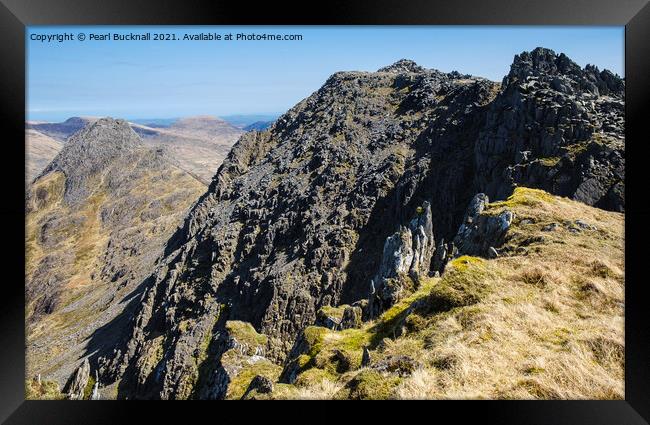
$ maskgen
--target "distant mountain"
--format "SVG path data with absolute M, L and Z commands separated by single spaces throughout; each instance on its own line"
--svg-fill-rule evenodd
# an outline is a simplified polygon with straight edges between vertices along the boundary
M 211 181 L 219 166 L 233 145 L 244 131 L 219 118 L 208 116 L 198 116 L 180 119 L 165 127 L 152 127 L 131 123 L 133 130 L 141 136 L 145 144 L 152 146 L 162 146 L 166 147 L 179 166 L 197 177 L 206 185 Z
M 132 123 L 139 124 L 149 127 L 157 128 L 161 128 L 168 127 L 178 120 L 178 118 L 146 118 L 144 119 L 132 119 L 128 120 Z
M 127 296 L 137 289 L 154 266 L 155 259 L 162 254 L 162 247 L 180 223 L 187 210 L 205 189 L 204 185 L 172 162 L 164 148 L 145 146 L 126 121 L 103 118 L 87 125 L 68 140 L 55 158 L 29 188 L 27 195 L 26 239 L 27 358 L 29 375 L 40 373 L 63 383 L 77 365 L 77 360 L 88 348 L 87 337 L 121 313 Z M 106 332 L 102 342 L 110 345 L 116 336 Z
M 259 131 L 265 130 L 271 126 L 274 122 L 275 121 L 257 121 L 253 123 L 244 127 L 243 128 L 244 131 L 250 131 L 254 130 Z
M 232 115 L 222 116 L 221 118 L 226 121 L 239 128 L 243 128 L 256 122 L 260 122 L 261 121 L 266 122 L 270 121 L 271 122 L 275 121 L 279 115 L 273 114 L 252 114 L 248 115 L 244 114 L 240 114 L 238 115 Z
M 61 141 L 48 136 L 33 129 L 27 129 L 25 133 L 25 137 L 26 183 L 27 185 L 44 170 L 51 161 L 60 151 L 64 147 Z
M 171 159 L 188 172 L 193 174 L 207 186 L 232 146 L 245 131 L 236 127 L 224 120 L 210 116 L 197 116 L 178 119 L 158 119 L 149 125 L 140 124 L 135 122 L 128 122 L 133 130 L 142 137 L 145 144 L 152 146 L 166 147 Z M 99 118 L 89 117 L 72 117 L 63 122 L 59 123 L 27 122 L 27 128 L 60 142 L 64 142 L 87 124 L 95 122 Z M 29 158 L 27 168 L 42 171 L 44 159 L 36 155 Z M 31 164 L 32 159 L 40 163 Z
M 70 117 L 66 121 L 58 123 L 30 122 L 27 123 L 27 128 L 36 130 L 45 135 L 59 141 L 65 141 L 70 136 L 84 127 L 88 124 L 96 121 L 99 118 L 93 117 Z

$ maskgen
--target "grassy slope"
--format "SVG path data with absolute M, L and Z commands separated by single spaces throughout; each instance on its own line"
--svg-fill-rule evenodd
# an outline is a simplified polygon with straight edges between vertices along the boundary
M 454 260 L 440 279 L 427 279 L 416 292 L 383 314 L 376 322 L 365 324 L 362 329 L 338 332 L 316 327 L 307 328 L 310 351 L 297 359 L 301 371 L 295 385 L 277 384 L 271 398 L 487 398 L 623 399 L 624 394 L 624 311 L 623 214 L 608 212 L 535 190 L 521 188 L 507 201 L 490 204 L 484 214 L 497 214 L 507 207 L 516 214 L 499 258 L 492 260 L 464 257 Z M 389 356 L 408 355 L 420 364 L 411 375 L 403 377 L 360 367 L 362 346 L 369 346 L 373 365 Z M 554 231 L 542 231 L 550 222 L 559 224 Z M 581 220 L 594 228 L 581 229 L 574 220 Z M 341 358 L 347 358 L 348 365 L 341 365 Z M 336 349 L 344 354 L 335 357 Z

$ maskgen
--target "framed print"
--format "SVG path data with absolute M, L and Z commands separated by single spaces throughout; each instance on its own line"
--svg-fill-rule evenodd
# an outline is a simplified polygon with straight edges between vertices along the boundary
M 398 408 L 442 411 L 460 421 L 545 424 L 648 423 L 648 336 L 643 297 L 648 210 L 644 173 L 644 120 L 648 97 L 648 7 L 646 2 L 487 2 L 331 3 L 310 11 L 299 5 L 147 2 L 23 2 L 2 0 L 2 113 L 5 130 L 5 269 L 11 271 L 3 299 L 2 419 L 9 423 L 116 423 L 133 421 L 134 412 L 186 419 L 187 405 L 170 401 L 220 401 L 217 410 L 236 419 L 252 410 L 226 401 L 264 401 L 269 415 L 287 416 L 280 401 L 298 401 L 297 417 L 317 412 L 305 401 L 404 401 Z M 214 411 L 213 403 L 188 409 Z

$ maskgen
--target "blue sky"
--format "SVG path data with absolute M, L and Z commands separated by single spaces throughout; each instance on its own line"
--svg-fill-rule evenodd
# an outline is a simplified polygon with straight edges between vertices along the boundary
M 221 116 L 239 114 L 280 114 L 319 88 L 332 73 L 344 70 L 373 71 L 403 58 L 413 59 L 422 66 L 448 72 L 453 70 L 500 81 L 507 72 L 515 54 L 541 46 L 565 53 L 581 66 L 591 63 L 624 76 L 624 27 L 398 27 L 225 27 L 111 27 L 107 26 L 81 27 L 76 26 L 56 27 L 32 26 L 27 31 L 27 113 L 29 120 L 59 121 L 74 115 L 110 116 L 130 119 L 179 117 L 203 114 Z M 173 32 L 178 36 L 211 32 L 222 34 L 242 33 L 302 34 L 302 41 L 88 41 L 43 42 L 31 40 L 31 34 L 54 34 L 63 32 L 74 34 L 115 33 Z

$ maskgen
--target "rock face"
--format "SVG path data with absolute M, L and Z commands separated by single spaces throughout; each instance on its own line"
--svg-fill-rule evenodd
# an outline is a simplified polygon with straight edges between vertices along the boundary
M 30 186 L 26 194 L 26 239 L 27 365 L 31 375 L 40 373 L 63 384 L 80 358 L 90 353 L 95 356 L 107 346 L 111 349 L 122 326 L 103 327 L 118 317 L 154 266 L 155 260 L 163 253 L 163 246 L 181 222 L 188 209 L 204 189 L 202 184 L 169 161 L 164 150 L 146 147 L 125 121 L 103 118 L 91 123 L 71 137 L 50 164 Z
M 480 210 L 481 199 L 471 202 L 477 192 L 500 200 L 508 196 L 515 184 L 526 184 L 613 209 L 624 208 L 616 185 L 622 184 L 622 81 L 609 73 L 579 68 L 563 56 L 541 49 L 518 56 L 502 86 L 481 78 L 423 69 L 410 61 L 402 61 L 374 72 L 340 72 L 332 75 L 320 89 L 280 117 L 267 131 L 245 133 L 233 148 L 199 201 L 169 242 L 147 285 L 124 342 L 101 363 L 105 380 L 122 378 L 119 398 L 183 398 L 200 394 L 223 395 L 222 382 L 204 374 L 189 355 L 205 338 L 212 339 L 223 333 L 223 320 L 247 322 L 267 338 L 264 357 L 281 363 L 302 330 L 315 322 L 319 309 L 347 304 L 360 307 L 367 298 L 369 312 L 385 308 L 418 283 L 418 276 L 443 270 L 445 262 L 459 251 L 453 242 L 462 223 L 464 237 L 456 240 L 466 250 L 490 254 L 489 246 L 469 243 L 477 229 L 466 211 L 469 204 Z M 157 357 L 155 368 L 143 368 L 149 347 L 155 338 L 164 338 L 164 355 Z M 219 365 L 223 352 L 208 350 L 207 361 Z M 499 217 L 486 225 L 498 229 L 513 218 Z M 547 167 L 549 155 L 563 155 L 558 163 Z M 192 390 L 180 390 L 178 382 L 192 383 Z M 145 387 L 126 383 L 147 382 Z
M 476 178 L 477 187 L 492 199 L 502 199 L 510 194 L 515 185 L 538 188 L 608 210 L 624 211 L 624 81 L 607 70 L 601 71 L 592 65 L 582 69 L 563 54 L 556 55 L 552 50 L 539 48 L 529 53 L 525 52 L 515 57 L 509 74 L 504 78 L 500 95 L 495 99 L 486 119 L 486 124 L 476 144 L 475 156 L 477 169 Z

